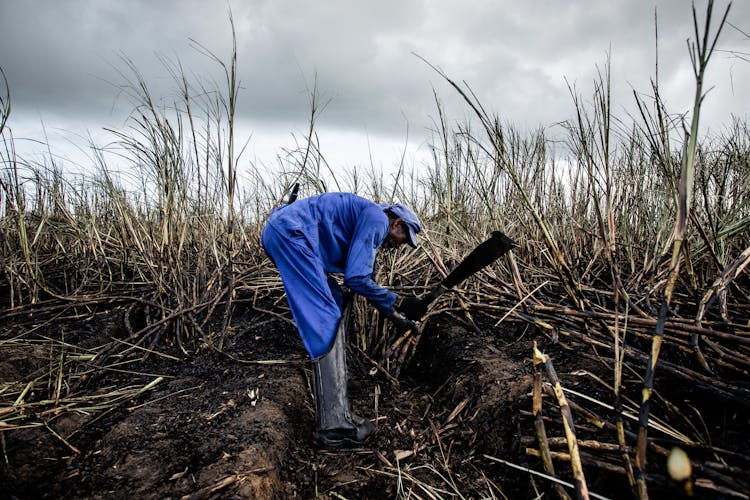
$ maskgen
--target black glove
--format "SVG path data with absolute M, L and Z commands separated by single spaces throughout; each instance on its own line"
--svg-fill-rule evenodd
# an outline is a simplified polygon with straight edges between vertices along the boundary
M 399 335 L 403 335 L 410 331 L 412 335 L 416 335 L 420 334 L 420 330 L 418 325 L 413 321 L 409 320 L 399 313 L 395 311 L 389 318 L 393 323 L 396 330 Z
M 420 320 L 425 314 L 429 305 L 429 301 L 417 297 L 403 296 L 399 296 L 395 303 L 395 309 L 411 320 Z

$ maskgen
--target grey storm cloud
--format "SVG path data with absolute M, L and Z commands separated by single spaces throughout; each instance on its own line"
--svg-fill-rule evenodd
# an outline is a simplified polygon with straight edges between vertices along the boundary
M 175 87 L 160 58 L 179 61 L 186 72 L 206 81 L 222 79 L 217 66 L 193 47 L 192 39 L 227 61 L 231 50 L 230 9 L 237 35 L 241 89 L 239 109 L 242 118 L 257 125 L 303 127 L 309 111 L 309 91 L 314 81 L 327 106 L 320 123 L 341 130 L 366 130 L 392 136 L 402 135 L 405 121 L 424 125 L 435 112 L 433 89 L 460 118 L 469 114 L 439 75 L 413 54 L 420 55 L 458 81 L 466 81 L 489 110 L 497 111 L 510 123 L 547 124 L 570 117 L 572 109 L 568 83 L 584 93 L 610 55 L 615 95 L 623 108 L 632 100 L 632 90 L 647 91 L 654 71 L 654 12 L 659 20 L 659 75 L 667 97 L 674 96 L 676 111 L 687 111 L 693 86 L 685 40 L 692 35 L 690 4 L 681 0 L 635 1 L 577 1 L 541 0 L 522 2 L 480 0 L 467 2 L 386 0 L 381 2 L 262 0 L 234 1 L 148 0 L 0 0 L 0 65 L 9 80 L 16 117 L 67 117 L 96 126 L 124 104 L 116 86 L 128 72 L 122 58 L 130 59 L 157 96 L 168 97 Z M 749 64 L 722 52 L 711 84 L 721 85 L 714 112 L 718 117 L 747 113 L 746 79 Z M 747 33 L 750 22 L 750 2 L 734 2 L 730 19 Z M 747 36 L 728 28 L 721 45 L 749 52 Z M 703 15 L 703 1 L 695 7 Z M 717 2 L 718 13 L 727 2 Z

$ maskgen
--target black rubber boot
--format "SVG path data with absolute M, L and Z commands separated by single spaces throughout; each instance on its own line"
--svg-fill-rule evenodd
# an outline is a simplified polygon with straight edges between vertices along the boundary
M 345 307 L 332 348 L 328 353 L 313 361 L 312 378 L 316 412 L 315 438 L 317 446 L 325 448 L 359 447 L 373 434 L 375 428 L 373 424 L 351 412 L 348 399 L 345 337 L 346 321 L 350 307 L 349 302 Z

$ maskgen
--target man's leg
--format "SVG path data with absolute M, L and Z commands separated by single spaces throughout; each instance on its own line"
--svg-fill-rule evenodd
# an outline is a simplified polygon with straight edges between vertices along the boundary
M 337 330 L 336 336 L 332 347 L 328 353 L 313 361 L 313 385 L 316 408 L 316 441 L 319 446 L 329 448 L 353 446 L 361 445 L 376 430 L 371 423 L 352 413 L 349 406 L 347 385 L 348 377 L 346 363 L 346 325 L 351 307 L 351 297 L 346 297 L 343 314 Z
M 341 291 L 337 283 L 326 275 L 319 260 L 302 235 L 285 235 L 268 226 L 263 233 L 263 245 L 279 270 L 287 295 L 289 305 L 303 341 L 313 361 L 313 386 L 316 408 L 316 442 L 323 447 L 355 446 L 363 443 L 374 432 L 374 426 L 367 421 L 351 413 L 348 404 L 345 336 L 346 322 L 341 313 L 342 304 Z

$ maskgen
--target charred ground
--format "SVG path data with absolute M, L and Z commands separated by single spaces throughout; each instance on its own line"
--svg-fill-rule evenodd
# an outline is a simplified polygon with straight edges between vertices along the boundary
M 186 358 L 175 346 L 124 359 L 122 364 L 76 376 L 71 391 L 92 402 L 86 405 L 39 406 L 39 414 L 27 413 L 19 422 L 44 422 L 40 427 L 3 429 L 3 461 L 0 485 L 10 498 L 126 498 L 130 497 L 189 498 L 376 498 L 444 496 L 532 498 L 549 489 L 547 482 L 494 460 L 542 470 L 538 458 L 526 454 L 535 444 L 531 410 L 532 343 L 537 339 L 541 348 L 553 356 L 564 386 L 604 401 L 609 397 L 593 379 L 607 376 L 607 368 L 589 347 L 572 348 L 521 325 L 471 328 L 451 314 L 430 319 L 413 359 L 396 382 L 351 342 L 349 351 L 352 406 L 360 414 L 377 420 L 378 434 L 366 448 L 341 452 L 315 450 L 312 438 L 314 419 L 307 358 L 293 326 L 288 321 L 247 311 L 236 313 L 222 352 L 201 349 Z M 13 330 L 3 331 L 2 383 L 37 381 L 26 398 L 30 401 L 46 399 L 55 385 L 54 377 L 38 378 L 50 368 L 50 340 L 64 338 L 71 353 L 122 337 L 124 308 L 116 307 L 46 321 L 33 330 L 36 343 L 13 344 Z M 713 446 L 732 448 L 747 437 L 742 427 L 748 414 L 727 406 L 704 416 L 717 426 L 705 431 L 720 439 Z M 623 472 L 590 465 L 586 467 L 590 490 L 617 498 L 631 496 Z M 579 439 L 597 435 L 596 419 L 607 410 L 586 411 L 587 401 L 571 396 L 579 405 Z M 653 494 L 679 496 L 680 488 L 667 480 L 662 459 L 650 467 Z M 550 437 L 564 436 L 553 398 L 545 397 L 545 417 Z M 132 389 L 105 409 L 96 408 L 96 398 L 122 388 Z M 675 386 L 701 408 L 701 395 Z M 558 463 L 558 476 L 570 478 L 565 460 Z M 584 449 L 584 462 L 595 463 L 596 457 Z M 739 460 L 737 470 L 748 465 Z
M 353 407 L 361 414 L 378 420 L 378 434 L 367 448 L 342 452 L 317 451 L 312 443 L 313 414 L 306 355 L 294 329 L 288 322 L 276 319 L 259 320 L 248 314 L 238 316 L 222 353 L 206 350 L 178 362 L 163 355 L 178 357 L 178 350 L 164 350 L 121 368 L 91 372 L 80 389 L 92 397 L 122 386 L 144 386 L 161 376 L 157 385 L 107 411 L 51 412 L 43 417 L 47 426 L 4 431 L 6 460 L 2 472 L 2 489 L 15 498 L 90 498 L 214 496 L 202 488 L 214 488 L 219 496 L 278 498 L 342 495 L 346 497 L 392 497 L 425 488 L 454 488 L 464 494 L 481 495 L 498 488 L 517 493 L 525 491 L 527 481 L 518 473 L 495 466 L 481 455 L 519 456 L 518 405 L 529 388 L 529 364 L 518 349 L 516 360 L 497 345 L 505 340 L 491 334 L 482 337 L 461 327 L 437 323 L 422 340 L 418 356 L 398 383 L 390 380 L 353 346 L 350 350 L 351 396 Z M 67 342 L 93 345 L 121 332 L 116 322 L 123 312 L 117 309 L 94 316 L 86 326 L 67 321 L 47 327 L 68 329 Z M 43 344 L 36 352 L 6 351 L 3 363 L 4 379 L 22 380 L 45 368 L 49 360 Z M 46 387 L 37 388 L 40 399 Z

